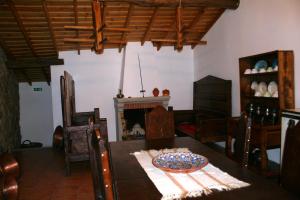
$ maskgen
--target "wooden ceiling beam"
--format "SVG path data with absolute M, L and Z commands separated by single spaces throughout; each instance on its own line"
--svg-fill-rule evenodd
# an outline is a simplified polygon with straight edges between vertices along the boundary
M 181 5 L 184 7 L 212 7 L 228 9 L 235 9 L 239 8 L 240 0 L 181 0 Z M 169 0 L 117 0 L 119 2 L 127 2 L 135 4 L 142 6 L 149 6 L 154 7 L 158 6 L 169 7 L 177 7 L 179 3 L 179 1 Z M 116 0 L 109 0 L 105 0 L 105 2 L 109 2 L 112 1 L 116 2 Z
M 103 33 L 102 28 L 104 25 L 103 17 L 102 14 L 103 2 L 101 2 L 98 0 L 93 0 L 92 5 L 93 18 L 95 37 L 96 37 L 94 47 L 95 52 L 98 54 L 104 53 L 103 52 L 104 48 L 103 43 Z
M 43 10 L 48 24 L 50 31 L 50 35 L 53 42 L 53 45 L 57 53 L 58 53 L 58 49 L 56 43 L 54 32 L 52 24 L 50 20 L 50 18 L 47 5 L 47 1 L 44 1 L 43 4 Z
M 36 57 L 37 57 L 37 55 L 33 47 L 29 37 L 26 31 L 22 21 L 14 4 L 12 0 L 6 0 L 6 2 L 9 6 L 10 10 L 12 13 L 18 25 L 18 26 L 21 31 L 28 46 L 31 50 L 32 54 Z
M 129 4 L 131 5 L 129 6 L 126 18 L 126 20 L 124 28 L 128 28 L 128 27 L 130 23 L 130 19 L 132 15 L 134 9 L 134 5 L 133 4 Z M 126 33 L 123 32 L 121 37 L 121 41 L 124 41 L 126 38 Z M 123 47 L 121 44 L 119 47 L 119 51 L 120 53 Z
M 95 39 L 85 38 L 64 38 L 64 42 L 74 42 L 78 43 L 76 42 L 80 43 L 78 42 L 87 43 L 94 43 L 95 41 Z M 99 44 L 103 42 L 101 41 L 100 41 Z
M 64 64 L 64 60 L 62 59 L 54 59 L 37 58 L 33 59 L 29 59 L 25 60 L 26 59 L 20 60 L 7 60 L 6 63 L 7 66 L 13 68 L 21 68 L 23 66 L 28 66 L 28 67 L 32 65 L 39 65 L 37 66 L 45 65 L 49 66 L 50 65 L 62 65 Z
M 79 25 L 73 26 L 68 25 L 63 27 L 66 29 L 71 29 L 86 30 L 94 30 L 94 27 L 92 26 L 77 26 Z
M 157 16 L 159 8 L 157 6 L 154 10 L 149 23 L 146 31 L 145 32 L 145 33 L 141 41 L 141 45 L 144 45 L 145 41 L 148 40 L 149 35 L 152 27 Z
M 239 6 L 240 0 L 181 0 L 181 3 L 183 7 L 213 7 L 218 8 L 233 9 L 237 9 Z M 177 7 L 179 2 L 180 1 L 168 0 L 105 0 L 105 2 L 125 3 L 129 3 L 136 4 L 142 6 L 149 6 L 154 7 L 158 6 L 169 7 Z M 29 3 L 32 5 L 41 5 L 39 4 L 45 0 L 18 0 L 18 5 L 26 5 Z M 68 1 L 60 0 L 59 1 L 49 2 L 49 5 L 58 6 L 72 5 L 72 2 Z M 77 2 L 81 5 L 89 5 L 89 1 L 85 1 L 83 2 Z
M 78 26 L 78 2 L 77 0 L 73 0 L 74 13 L 75 19 L 74 17 L 75 22 L 75 26 Z M 79 56 L 80 54 L 80 43 L 77 44 L 77 50 Z M 77 28 L 76 33 L 76 37 L 79 37 L 79 31 Z

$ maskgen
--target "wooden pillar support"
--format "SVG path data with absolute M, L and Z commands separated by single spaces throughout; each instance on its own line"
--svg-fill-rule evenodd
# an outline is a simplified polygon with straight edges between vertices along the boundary
M 103 25 L 104 27 L 103 20 L 102 11 L 103 7 L 103 3 L 98 0 L 94 0 L 92 3 L 93 19 L 95 36 L 96 38 L 95 37 L 94 49 L 97 54 L 99 54 L 103 53 L 104 48 L 103 39 Z

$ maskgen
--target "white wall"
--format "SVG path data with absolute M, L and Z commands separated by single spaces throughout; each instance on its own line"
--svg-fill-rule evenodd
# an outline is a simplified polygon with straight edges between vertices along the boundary
M 105 49 L 104 54 L 97 56 L 94 52 L 86 51 L 81 51 L 81 55 L 77 55 L 76 51 L 68 52 L 61 52 L 59 57 L 64 59 L 65 63 L 63 66 L 51 66 L 52 88 L 53 114 L 53 128 L 62 123 L 59 76 L 60 77 L 65 69 L 73 76 L 75 82 L 76 104 L 77 112 L 93 110 L 94 107 L 99 107 L 101 117 L 107 118 L 108 122 L 109 140 L 116 140 L 116 135 L 115 112 L 113 102 L 113 98 L 117 94 L 119 85 L 121 68 L 122 56 L 116 49 Z M 180 53 L 174 51 L 173 47 L 163 47 L 159 52 L 149 42 L 140 47 L 140 43 L 129 43 L 127 47 L 125 63 L 124 92 L 125 96 L 137 97 L 141 97 L 140 92 L 141 88 L 138 65 L 137 52 L 140 56 L 144 87 L 146 91 L 145 96 L 152 96 L 152 91 L 156 86 L 161 91 L 167 87 L 170 91 L 171 98 L 170 103 L 175 109 L 192 109 L 192 94 L 194 77 L 193 62 L 193 51 L 187 47 Z
M 300 28 L 299 24 L 300 14 L 300 0 L 240 0 L 240 7 L 236 10 L 232 11 L 228 10 L 222 16 L 206 35 L 205 38 L 209 43 L 205 46 L 197 47 L 194 52 L 195 74 L 195 80 L 210 74 L 232 80 L 232 95 L 233 115 L 238 115 L 240 112 L 240 104 L 238 58 L 246 56 L 276 50 L 294 50 L 295 64 L 295 85 L 296 107 L 300 107 L 300 78 Z M 279 162 L 279 149 L 268 156 L 273 160 Z
M 51 146 L 52 144 L 53 127 L 52 110 L 52 102 L 51 87 L 46 84 L 48 83 L 40 82 L 34 82 L 31 87 L 28 83 L 19 83 L 20 107 L 20 125 L 21 131 L 22 141 L 26 140 L 30 140 L 34 142 L 41 142 L 45 146 Z M 33 88 L 42 88 L 42 91 L 33 91 Z

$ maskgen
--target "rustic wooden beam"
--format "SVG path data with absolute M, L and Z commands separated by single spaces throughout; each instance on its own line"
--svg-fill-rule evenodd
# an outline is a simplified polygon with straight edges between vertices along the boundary
M 76 42 L 89 43 L 94 43 L 95 41 L 95 39 L 85 38 L 64 38 L 64 42 L 74 42 L 78 43 Z
M 139 29 L 133 28 L 127 28 L 111 27 L 104 27 L 100 30 L 106 31 L 110 31 L 114 32 L 112 31 L 123 32 L 129 32 L 136 31 Z M 65 29 L 69 29 L 82 30 L 94 30 L 93 26 L 64 26 Z
M 145 32 L 143 37 L 141 41 L 141 45 L 144 45 L 145 42 L 148 38 L 152 27 L 154 23 L 155 19 L 157 16 L 159 8 L 157 7 L 156 7 L 153 12 L 149 23 L 148 26 L 147 30 Z
M 32 65 L 39 65 L 37 66 L 45 65 L 49 66 L 50 65 L 62 65 L 64 64 L 64 60 L 62 59 L 56 59 L 34 58 L 36 59 L 24 60 L 8 60 L 6 61 L 6 65 L 9 67 L 18 68 L 23 66 L 27 67 L 26 66 L 30 67 L 28 66 Z
M 93 0 L 92 5 L 93 18 L 94 26 L 94 30 L 96 39 L 95 41 L 94 48 L 95 52 L 99 54 L 103 53 L 104 47 L 102 42 L 104 38 L 103 37 L 103 31 L 101 30 L 104 24 L 103 22 L 102 9 L 102 5 L 103 3 L 98 0 Z
M 29 37 L 26 31 L 22 21 L 14 4 L 13 1 L 9 0 L 6 0 L 6 2 L 9 6 L 10 10 L 12 13 L 23 35 L 28 46 L 31 50 L 32 54 L 36 57 L 37 55 L 33 47 Z
M 179 51 L 181 51 L 183 47 L 183 41 L 182 24 L 182 7 L 180 6 L 178 6 L 176 10 L 176 30 L 177 38 L 176 49 Z
M 73 0 L 74 13 L 75 19 L 74 17 L 75 22 L 75 26 L 79 25 L 78 24 L 78 2 L 77 0 Z M 77 50 L 79 56 L 80 54 L 80 43 L 77 44 Z M 79 32 L 77 28 L 76 33 L 76 37 L 79 37 Z
M 159 42 L 168 43 L 172 43 L 176 44 L 178 42 L 177 40 L 169 39 L 151 39 L 151 41 L 155 43 Z M 189 44 L 195 44 L 206 45 L 207 43 L 207 41 L 203 41 L 191 40 L 186 40 L 182 43 Z
M 77 42 L 86 43 L 94 43 L 94 39 L 84 38 L 64 38 L 64 42 L 74 42 L 79 43 Z M 123 45 L 127 43 L 126 41 L 118 40 L 103 39 L 99 44 L 119 44 Z
M 81 26 L 75 25 L 77 26 L 64 26 L 65 29 L 71 29 L 86 30 L 94 30 L 94 27 L 92 26 Z
M 183 7 L 212 7 L 230 9 L 237 9 L 239 5 L 240 0 L 181 0 L 181 3 Z M 170 0 L 104 0 L 104 2 L 125 3 L 129 3 L 136 4 L 142 6 L 147 6 L 154 7 L 158 6 L 169 7 L 177 7 L 179 2 L 180 1 Z M 63 6 L 72 4 L 72 2 L 68 1 L 60 0 L 58 1 L 52 1 L 54 2 L 49 1 L 49 4 L 54 5 L 58 5 Z M 40 5 L 40 3 L 45 0 L 19 0 L 16 2 L 27 4 L 25 3 L 30 3 L 34 5 Z M 85 5 L 89 3 L 89 1 L 85 1 L 81 2 L 79 1 L 80 4 Z
M 50 19 L 50 18 L 47 5 L 47 1 L 44 1 L 43 4 L 43 8 L 44 12 L 48 25 L 48 26 L 50 30 L 50 35 L 53 42 L 54 47 L 57 53 L 58 53 L 58 49 L 55 38 L 54 33 L 53 27 L 51 22 Z
M 181 5 L 184 7 L 213 7 L 229 9 L 237 9 L 239 6 L 240 0 L 181 0 Z M 135 4 L 142 6 L 149 6 L 154 7 L 158 6 L 173 7 L 177 7 L 179 1 L 169 0 L 118 0 L 118 2 L 127 2 Z M 106 2 L 111 1 L 117 1 L 115 0 L 105 0 Z
M 128 28 L 130 21 L 130 19 L 134 9 L 134 5 L 133 4 L 129 4 L 131 5 L 129 6 L 126 18 L 126 20 L 124 28 Z M 126 33 L 122 33 L 121 40 L 122 41 L 124 41 L 126 38 Z M 119 53 L 120 53 L 123 47 L 121 44 L 119 47 Z
M 27 69 L 23 69 L 21 70 L 20 70 L 23 76 L 26 81 L 26 83 L 27 81 L 29 85 L 32 86 L 32 82 L 26 70 Z

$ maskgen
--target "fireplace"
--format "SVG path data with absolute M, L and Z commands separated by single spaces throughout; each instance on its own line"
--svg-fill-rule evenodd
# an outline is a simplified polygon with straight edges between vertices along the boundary
M 138 126 L 140 126 L 143 130 L 144 126 L 144 113 L 150 110 L 156 106 L 158 105 L 162 105 L 163 106 L 167 109 L 170 98 L 170 96 L 161 96 L 159 97 L 149 97 L 127 98 L 114 98 L 114 102 L 116 115 L 116 133 L 117 139 L 118 141 L 122 140 L 122 137 L 128 135 L 130 130 L 135 126 L 136 130 L 140 130 Z

